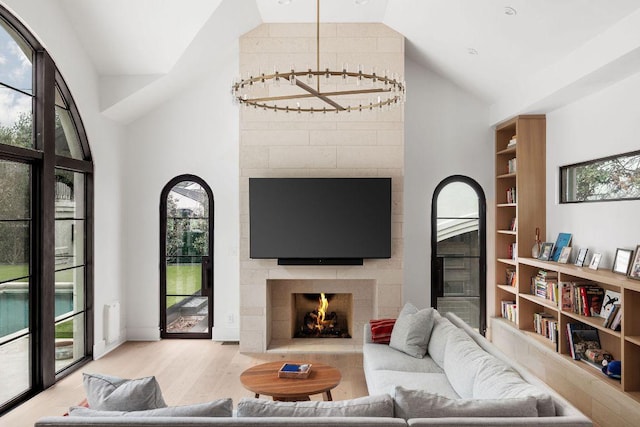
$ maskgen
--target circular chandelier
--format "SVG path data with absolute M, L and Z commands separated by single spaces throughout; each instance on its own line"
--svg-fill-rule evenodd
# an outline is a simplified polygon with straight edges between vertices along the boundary
M 327 67 L 320 69 L 320 0 L 316 0 L 316 69 L 297 70 L 292 66 L 284 72 L 280 72 L 276 67 L 271 74 L 259 72 L 240 79 L 232 85 L 232 93 L 234 100 L 241 105 L 258 109 L 298 113 L 333 113 L 384 109 L 405 102 L 406 84 L 396 74 L 390 75 L 386 70 L 379 76 L 374 69 L 369 73 L 363 72 L 363 66 L 359 65 L 356 71 L 348 71 L 348 66 L 344 65 L 338 70 L 332 70 Z

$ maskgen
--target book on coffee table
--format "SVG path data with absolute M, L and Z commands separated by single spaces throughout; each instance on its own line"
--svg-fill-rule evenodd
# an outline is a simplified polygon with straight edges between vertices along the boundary
M 278 372 L 278 378 L 306 378 L 309 376 L 311 369 L 311 364 L 302 364 L 288 363 L 284 363 Z

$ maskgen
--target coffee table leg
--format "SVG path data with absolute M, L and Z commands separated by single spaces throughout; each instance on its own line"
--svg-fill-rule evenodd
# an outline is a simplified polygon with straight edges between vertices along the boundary
M 257 393 L 255 393 L 254 398 L 257 398 L 255 399 L 259 398 L 260 395 Z
M 328 401 L 332 401 L 332 397 L 331 392 L 330 390 L 327 390 L 325 394 L 326 394 L 326 400 Z

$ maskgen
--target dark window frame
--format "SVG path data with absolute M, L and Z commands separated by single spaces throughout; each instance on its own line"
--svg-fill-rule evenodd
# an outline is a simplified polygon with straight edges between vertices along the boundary
M 0 159 L 26 163 L 32 166 L 32 204 L 31 279 L 29 292 L 31 344 L 31 388 L 0 406 L 0 415 L 4 413 L 56 383 L 60 379 L 72 373 L 92 359 L 94 338 L 94 206 L 93 163 L 87 135 L 78 110 L 68 87 L 50 55 L 21 21 L 0 4 L 0 18 L 34 50 L 33 60 L 34 98 L 32 110 L 34 149 L 0 144 Z M 57 373 L 55 366 L 55 247 L 55 168 L 61 168 L 84 173 L 85 220 L 84 323 L 84 355 L 79 359 Z M 55 154 L 55 93 L 57 85 L 66 102 L 83 151 L 83 160 L 66 158 Z

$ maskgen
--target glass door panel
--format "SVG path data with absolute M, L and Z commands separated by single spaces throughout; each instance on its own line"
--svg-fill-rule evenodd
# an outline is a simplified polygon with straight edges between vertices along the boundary
M 164 245 L 164 263 L 162 275 L 164 294 L 161 301 L 163 317 L 161 336 L 166 337 L 211 337 L 212 304 L 211 295 L 211 278 L 209 216 L 209 196 L 206 190 L 197 182 L 186 180 L 178 182 L 172 186 L 166 197 Z
M 0 160 L 0 236 L 0 385 L 0 406 L 28 391 L 31 387 L 31 342 L 30 319 L 31 250 L 31 234 L 32 230 L 31 205 L 32 174 L 30 165 L 8 161 Z

